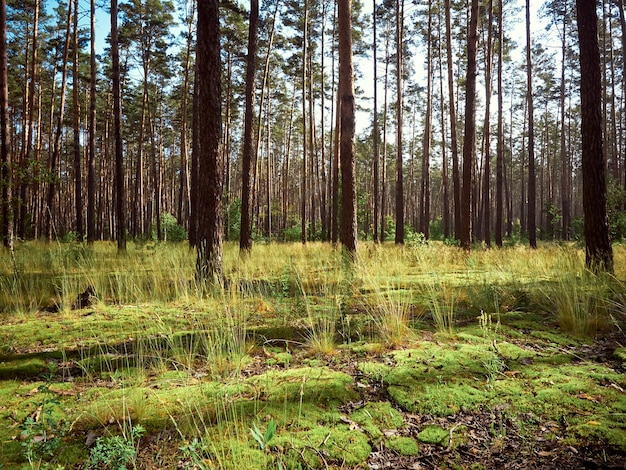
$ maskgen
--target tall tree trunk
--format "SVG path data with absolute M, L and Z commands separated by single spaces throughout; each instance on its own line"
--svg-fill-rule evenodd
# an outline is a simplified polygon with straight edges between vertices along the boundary
M 492 89 L 491 85 L 492 77 L 493 26 L 493 0 L 488 0 L 488 24 L 487 47 L 487 54 L 485 62 L 485 116 L 483 140 L 484 140 L 484 162 L 483 175 L 482 198 L 482 207 L 483 237 L 487 247 L 491 247 L 491 204 L 490 193 L 491 171 L 490 167 L 491 161 L 491 150 L 490 117 L 491 97 Z
M 194 137 L 199 141 L 192 147 L 197 154 L 198 174 L 198 193 L 197 276 L 201 282 L 223 284 L 223 260 L 222 237 L 223 226 L 222 209 L 223 165 L 221 151 L 222 124 L 221 109 L 221 75 L 219 5 L 218 0 L 206 0 L 198 3 L 197 34 L 196 103 L 195 110 Z
M 188 15 L 187 22 L 187 41 L 184 60 L 183 79 L 181 94 L 181 118 L 180 141 L 180 181 L 178 202 L 179 202 L 177 214 L 178 222 L 188 228 L 190 223 L 188 219 L 190 212 L 190 192 L 188 154 L 188 124 L 187 115 L 190 80 L 192 44 L 193 38 L 192 36 L 195 13 L 195 2 L 190 2 L 191 10 Z
M 584 227 L 586 250 L 586 267 L 594 273 L 605 272 L 613 273 L 613 253 L 609 235 L 607 212 L 607 197 L 605 160 L 602 137 L 601 79 L 600 57 L 598 41 L 596 0 L 576 0 L 581 72 L 582 147 Z
M 352 56 L 352 39 L 351 0 L 338 0 L 339 55 L 339 93 L 341 97 L 341 146 L 340 150 L 341 166 L 341 186 L 342 190 L 341 239 L 344 248 L 354 260 L 357 250 L 357 214 L 356 191 L 355 150 L 354 144 L 355 128 L 355 115 L 356 109 L 354 93 L 354 72 Z
M 49 184 L 47 196 L 47 206 L 46 211 L 47 215 L 46 232 L 48 241 L 52 241 L 54 228 L 53 209 L 57 187 L 57 182 L 58 162 L 61 149 L 61 139 L 63 128 L 63 122 L 65 106 L 67 79 L 67 65 L 69 57 L 69 52 L 73 9 L 72 8 L 73 4 L 70 0 L 68 4 L 67 24 L 63 58 L 60 97 L 59 111 L 50 164 L 50 176 L 51 180 Z
M 117 239 L 117 247 L 119 252 L 126 252 L 126 224 L 125 199 L 124 164 L 123 157 L 122 122 L 119 51 L 117 21 L 117 0 L 111 0 L 111 44 L 112 66 L 113 99 L 114 138 L 115 152 L 115 188 Z
M 396 138 L 396 223 L 395 244 L 404 244 L 404 200 L 403 177 L 403 135 L 402 131 L 403 125 L 403 60 L 403 36 L 404 0 L 396 0 L 396 50 L 397 96 L 396 117 L 397 121 Z
M 530 248 L 537 248 L 536 231 L 536 185 L 534 140 L 534 102 L 532 78 L 533 78 L 532 61 L 532 48 L 530 28 L 530 0 L 526 0 L 526 55 L 527 77 L 528 128 L 528 220 L 527 225 L 528 229 Z
M 422 157 L 421 187 L 420 198 L 420 230 L 424 235 L 426 239 L 429 239 L 430 211 L 430 159 L 432 135 L 432 101 L 433 87 L 432 44 L 433 40 L 432 27 L 432 1 L 428 0 L 427 63 L 427 96 L 425 116 L 425 125 L 423 138 Z
M 375 243 L 379 242 L 380 199 L 379 188 L 380 161 L 379 148 L 379 130 L 378 115 L 377 82 L 377 37 L 376 0 L 373 0 L 373 11 L 372 15 L 373 27 L 373 41 L 372 45 L 373 53 L 373 83 L 374 87 L 373 94 L 373 181 L 373 195 L 374 201 L 373 208 L 374 212 L 373 217 L 373 239 Z
M 475 158 L 475 141 L 476 85 L 477 65 L 476 61 L 478 36 L 477 31 L 479 8 L 478 0 L 471 0 L 470 9 L 470 24 L 468 36 L 467 57 L 465 113 L 465 131 L 463 147 L 463 184 L 461 198 L 461 246 L 466 250 L 470 250 L 472 241 L 472 176 Z
M 75 13 L 73 25 L 73 50 L 74 48 L 72 77 L 73 81 L 73 140 L 74 162 L 75 196 L 76 226 L 76 233 L 81 241 L 84 235 L 83 216 L 82 177 L 82 169 L 80 139 L 80 111 L 79 90 L 80 88 L 78 68 L 78 15 Z M 74 0 L 74 10 L 78 12 L 78 0 Z
M 307 201 L 308 197 L 307 184 L 308 180 L 307 175 L 307 155 L 308 151 L 307 132 L 306 100 L 307 82 L 307 59 L 308 53 L 307 48 L 309 8 L 308 0 L 304 1 L 304 16 L 303 20 L 304 26 L 303 30 L 302 61 L 302 140 L 303 144 L 302 153 L 301 198 L 301 238 L 302 244 L 306 244 L 307 240 Z
M 454 226 L 455 238 L 461 240 L 461 229 L 462 225 L 461 218 L 461 186 L 458 157 L 458 139 L 457 124 L 456 105 L 454 89 L 455 85 L 453 64 L 451 32 L 451 0 L 444 0 L 445 17 L 446 25 L 446 46 L 447 66 L 448 88 L 448 94 L 450 110 L 449 114 L 450 118 L 451 140 L 452 170 L 454 205 Z
M 7 49 L 7 33 L 6 0 L 0 0 L 0 146 L 1 182 L 2 189 L 1 193 L 2 231 L 3 246 L 13 249 L 13 218 L 11 215 L 11 190 L 12 186 L 11 181 L 10 156 L 9 127 L 8 94 Z
M 449 190 L 448 175 L 449 171 L 448 167 L 447 144 L 446 116 L 444 88 L 443 60 L 442 49 L 441 23 L 439 20 L 438 25 L 438 42 L 439 52 L 438 56 L 439 68 L 439 90 L 441 106 L 440 105 L 441 115 L 441 133 L 442 171 L 443 213 L 442 215 L 444 239 L 449 239 L 451 231 L 450 223 Z M 439 6 L 440 9 L 440 1 Z
M 87 240 L 88 244 L 94 243 L 96 236 L 96 228 L 95 205 L 96 201 L 95 172 L 96 132 L 96 77 L 97 69 L 96 60 L 95 37 L 96 33 L 95 18 L 96 10 L 95 0 L 90 0 L 90 93 L 89 97 L 90 101 L 89 112 L 89 138 L 87 168 Z
M 35 111 L 35 101 L 36 87 L 38 79 L 38 54 L 39 46 L 38 42 L 39 32 L 40 0 L 35 0 L 34 5 L 32 47 L 30 77 L 26 94 L 27 99 L 25 144 L 22 154 L 22 161 L 20 162 L 21 172 L 23 176 L 19 178 L 19 213 L 17 231 L 18 238 L 25 239 L 27 235 L 26 230 L 26 222 L 28 218 L 28 202 L 29 186 L 33 178 L 33 166 L 32 158 Z
M 254 177 L 257 159 L 257 147 L 253 145 L 254 133 L 254 115 L 256 80 L 256 70 L 258 39 L 258 29 L 259 7 L 258 0 L 251 0 L 250 5 L 248 49 L 246 72 L 245 107 L 242 170 L 242 195 L 240 241 L 240 255 L 249 255 L 252 249 L 252 210 L 254 198 Z
M 565 106 L 566 92 L 566 82 L 565 77 L 566 68 L 567 48 L 566 40 L 567 11 L 563 11 L 563 18 L 562 43 L 561 57 L 562 63 L 561 72 L 560 95 L 560 119 L 561 123 L 560 142 L 561 178 L 561 200 L 562 222 L 562 240 L 568 240 L 570 235 L 571 213 L 570 184 L 571 176 L 570 163 L 566 145 L 566 110 Z
M 498 95 L 498 112 L 497 135 L 496 176 L 496 211 L 495 234 L 495 242 L 497 247 L 502 247 L 503 243 L 503 183 L 504 161 L 504 141 L 503 118 L 503 98 L 504 94 L 503 87 L 503 54 L 504 44 L 503 21 L 503 0 L 499 0 L 498 5 L 498 73 L 497 79 Z

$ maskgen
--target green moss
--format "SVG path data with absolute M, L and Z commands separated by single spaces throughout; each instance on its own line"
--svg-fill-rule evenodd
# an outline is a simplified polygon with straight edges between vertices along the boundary
M 248 379 L 255 387 L 260 388 L 267 399 L 281 402 L 286 401 L 304 401 L 324 404 L 341 403 L 356 399 L 357 395 L 352 388 L 353 378 L 345 373 L 333 371 L 327 368 L 319 368 L 303 367 L 281 371 L 269 371 L 264 374 Z
M 284 450 L 287 454 L 295 453 L 300 464 L 303 464 L 304 468 L 324 468 L 324 461 L 320 458 L 322 454 L 327 462 L 335 463 L 344 468 L 353 468 L 363 464 L 369 456 L 372 450 L 366 435 L 356 430 L 351 430 L 347 425 L 338 425 L 331 428 L 322 426 L 296 433 L 281 433 L 272 441 L 274 445 Z
M 413 438 L 402 436 L 394 436 L 386 439 L 386 446 L 390 449 L 395 451 L 404 456 L 415 456 L 419 454 L 419 447 L 417 442 Z
M 621 348 L 616 348 L 613 354 L 614 356 L 615 357 L 625 363 L 626 363 L 626 348 L 624 347 L 619 347 Z
M 362 427 L 375 443 L 380 442 L 384 436 L 383 430 L 396 429 L 402 426 L 404 422 L 402 415 L 388 402 L 373 402 L 367 404 L 350 415 L 350 418 Z
M 449 442 L 450 437 L 450 433 L 446 430 L 439 426 L 433 425 L 428 425 L 423 430 L 418 433 L 417 437 L 419 441 L 428 444 L 432 444 L 436 445 L 447 446 Z
M 36 378 L 50 370 L 48 362 L 40 358 L 30 358 L 32 359 L 11 360 L 13 361 L 0 362 L 0 380 L 8 379 L 27 378 Z

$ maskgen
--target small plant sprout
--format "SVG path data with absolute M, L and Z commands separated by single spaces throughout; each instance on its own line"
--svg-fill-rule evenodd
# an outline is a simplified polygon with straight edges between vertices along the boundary
M 277 431 L 276 421 L 272 418 L 269 422 L 264 433 L 259 428 L 255 422 L 250 430 L 251 434 L 254 439 L 258 444 L 261 450 L 266 450 L 269 443 L 275 435 Z

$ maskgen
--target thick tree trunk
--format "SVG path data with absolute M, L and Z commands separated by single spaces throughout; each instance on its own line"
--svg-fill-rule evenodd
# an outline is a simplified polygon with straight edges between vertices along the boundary
M 613 254 L 610 239 L 607 212 L 606 164 L 604 155 L 602 134 L 601 81 L 600 56 L 598 42 L 596 0 L 576 0 L 581 70 L 582 148 L 583 198 L 585 244 L 586 242 L 586 267 L 594 273 L 605 272 L 613 273 Z
M 354 260 L 357 250 L 357 219 L 356 188 L 355 153 L 354 139 L 355 135 L 355 117 L 356 109 L 354 93 L 354 72 L 352 56 L 351 8 L 350 0 L 338 0 L 339 42 L 339 91 L 341 98 L 341 146 L 340 150 L 341 166 L 342 209 L 341 222 L 342 227 L 341 234 L 341 241 L 344 247 Z
M 468 35 L 467 58 L 465 116 L 465 131 L 463 149 L 463 184 L 461 196 L 461 246 L 466 250 L 470 250 L 472 242 L 472 176 L 475 158 L 475 143 L 476 83 L 477 65 L 476 61 L 478 36 L 477 31 L 479 8 L 478 0 L 471 0 L 470 9 L 470 27 Z
M 206 0 L 198 3 L 196 90 L 195 122 L 194 137 L 199 141 L 193 147 L 197 153 L 198 177 L 197 252 L 197 277 L 200 282 L 212 284 L 223 284 L 223 258 L 222 241 L 223 221 L 222 206 L 223 164 L 221 152 L 222 132 L 221 101 L 221 74 L 219 4 L 218 0 Z

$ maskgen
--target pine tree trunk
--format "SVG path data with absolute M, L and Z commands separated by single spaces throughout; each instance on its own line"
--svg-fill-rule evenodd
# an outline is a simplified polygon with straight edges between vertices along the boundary
M 404 0 L 396 0 L 396 58 L 397 98 L 396 117 L 397 121 L 396 136 L 396 223 L 395 242 L 397 245 L 404 244 L 404 200 L 403 177 L 403 92 L 403 31 Z
M 10 165 L 11 161 L 10 156 L 9 127 L 8 94 L 7 49 L 7 31 L 6 0 L 0 0 L 0 158 L 1 170 L 0 174 L 2 186 L 1 196 L 2 216 L 2 232 L 3 246 L 13 249 L 13 218 L 11 215 L 11 188 L 12 190 Z
M 193 145 L 198 167 L 197 192 L 198 200 L 197 211 L 197 259 L 196 272 L 198 280 L 203 283 L 223 285 L 223 257 L 222 240 L 223 222 L 222 215 L 223 163 L 221 154 L 222 132 L 221 99 L 221 75 L 219 5 L 218 0 L 206 0 L 198 3 L 196 90 L 195 98 L 196 102 L 195 108 L 194 137 L 198 142 Z
M 472 242 L 472 176 L 475 159 L 475 143 L 476 81 L 477 65 L 476 61 L 478 36 L 477 31 L 478 15 L 479 11 L 478 0 L 471 0 L 470 9 L 470 26 L 468 35 L 466 83 L 465 122 L 465 129 L 463 149 L 463 184 L 461 196 L 461 246 L 466 250 L 470 250 Z
M 118 41 L 117 18 L 117 0 L 111 0 L 111 43 L 112 65 L 113 99 L 113 109 L 114 131 L 115 165 L 114 181 L 116 206 L 116 231 L 118 252 L 126 252 L 126 224 L 125 199 L 124 163 L 123 156 L 122 127 L 121 93 L 120 86 L 120 70 Z
M 355 119 L 356 107 L 354 93 L 354 72 L 352 54 L 351 0 L 338 0 L 339 52 L 339 93 L 341 97 L 341 146 L 340 150 L 341 166 L 342 209 L 341 218 L 341 241 L 344 248 L 354 261 L 357 250 L 357 214 L 356 191 L 355 150 L 354 142 L 355 132 Z
M 527 77 L 528 128 L 528 217 L 527 226 L 529 238 L 529 243 L 531 248 L 537 248 L 536 231 L 536 183 L 535 160 L 535 153 L 534 148 L 535 144 L 534 127 L 534 101 L 533 90 L 532 49 L 530 27 L 530 0 L 526 0 L 526 55 Z
M 503 20 L 503 0 L 499 0 L 498 5 L 498 73 L 497 79 L 498 97 L 498 109 L 496 167 L 496 211 L 495 234 L 495 240 L 496 246 L 503 247 L 503 193 L 504 151 L 503 116 L 503 49 L 504 45 Z
M 96 196 L 95 173 L 96 133 L 96 79 L 97 68 L 96 61 L 95 38 L 96 31 L 95 20 L 95 0 L 90 0 L 90 74 L 89 137 L 88 149 L 87 172 L 87 242 L 90 244 L 94 243 L 96 236 L 96 221 L 95 212 Z
M 81 149 L 80 146 L 80 112 L 79 89 L 78 58 L 78 15 L 74 14 L 73 48 L 74 52 L 73 59 L 73 70 L 72 74 L 73 82 L 73 137 L 74 165 L 75 195 L 75 206 L 76 230 L 79 240 L 82 240 L 84 234 L 83 217 L 82 175 Z M 78 12 L 78 0 L 74 0 L 74 10 Z
M 242 173 L 242 197 L 240 235 L 240 255 L 249 255 L 252 249 L 252 209 L 254 201 L 254 178 L 257 161 L 257 154 L 258 146 L 253 145 L 254 133 L 254 120 L 257 51 L 258 41 L 258 25 L 259 9 L 258 0 L 251 0 L 250 7 L 247 62 L 246 69 L 245 108 L 244 121 L 243 153 L 242 162 L 243 166 Z
M 613 273 L 613 254 L 610 240 L 607 213 L 607 199 L 605 159 L 602 139 L 601 74 L 598 42 L 596 0 L 576 0 L 579 40 L 581 73 L 582 146 L 583 202 L 585 222 L 584 227 L 586 250 L 586 267 L 594 273 L 604 272 Z

